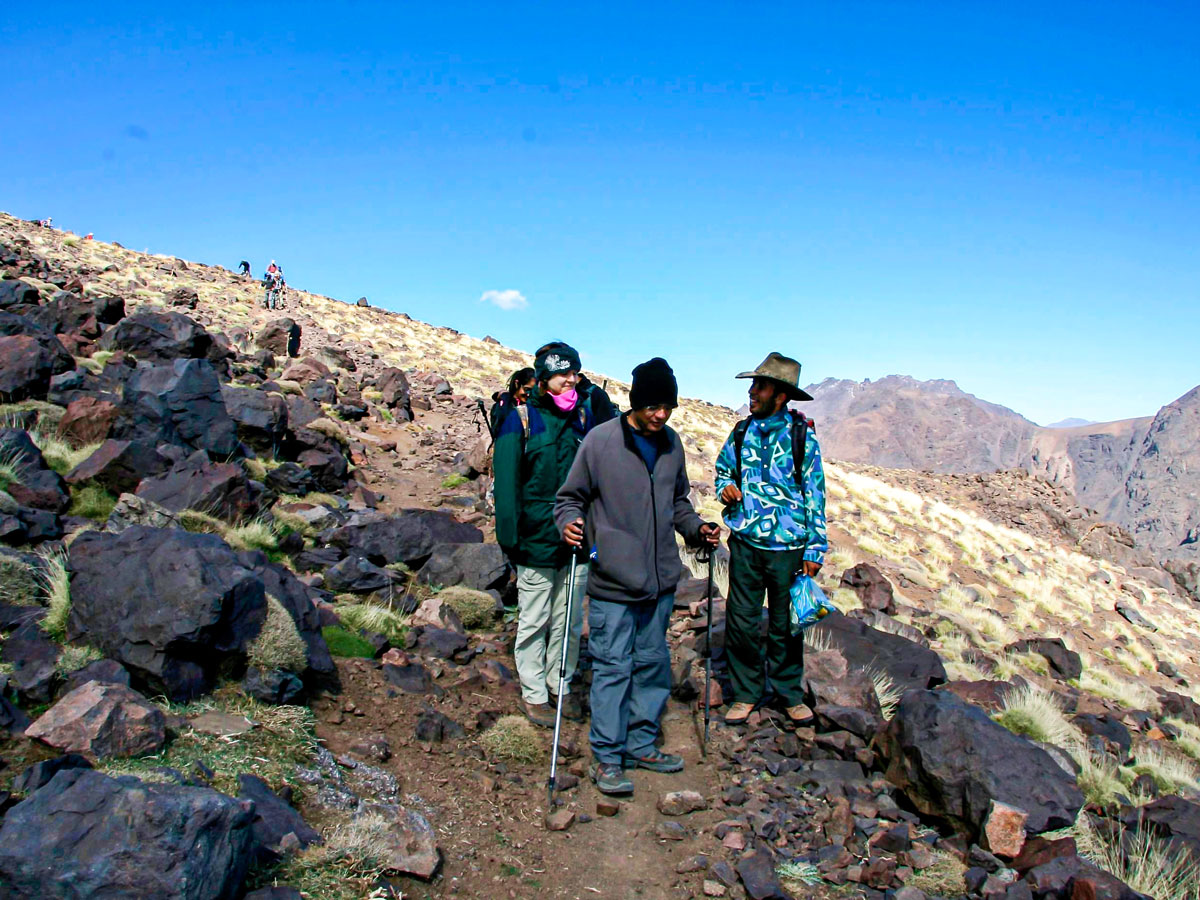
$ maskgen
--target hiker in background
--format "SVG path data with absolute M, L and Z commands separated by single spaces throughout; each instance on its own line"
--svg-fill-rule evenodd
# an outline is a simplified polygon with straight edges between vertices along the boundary
M 786 407 L 789 400 L 812 400 L 799 386 L 800 362 L 771 352 L 758 368 L 735 377 L 752 379 L 748 392 L 751 417 L 738 423 L 720 451 L 716 465 L 716 491 L 725 508 L 724 521 L 731 531 L 725 649 L 733 696 L 724 721 L 731 725 L 744 723 L 765 697 L 768 676 L 790 722 L 799 725 L 812 720 L 813 714 L 803 699 L 803 635 L 791 636 L 789 617 L 790 587 L 797 572 L 817 576 L 827 550 L 824 476 L 819 446 L 810 421 Z M 760 637 L 764 589 L 769 610 L 766 642 Z
M 668 773 L 682 770 L 683 758 L 655 747 L 671 686 L 670 658 L 666 632 L 682 567 L 675 539 L 676 531 L 690 544 L 715 546 L 719 540 L 719 525 L 703 522 L 690 503 L 684 452 L 679 436 L 666 424 L 678 402 L 677 382 L 667 361 L 656 357 L 634 368 L 630 412 L 597 427 L 583 444 L 558 495 L 554 516 L 567 545 L 592 549 L 592 568 L 589 584 L 589 650 L 593 661 L 590 742 L 595 761 L 589 774 L 602 793 L 629 794 L 635 787 L 625 772 L 626 766 Z
M 245 260 L 242 260 L 239 265 L 239 274 L 244 277 L 249 277 L 251 272 L 251 267 L 249 262 Z
M 496 539 L 518 571 L 518 623 L 514 654 L 521 687 L 523 712 L 536 726 L 554 727 L 556 696 L 563 641 L 567 640 L 567 685 L 577 665 L 583 604 L 575 604 L 571 623 L 566 622 L 568 575 L 574 565 L 577 595 L 581 597 L 586 587 L 587 563 L 577 562 L 569 547 L 561 542 L 554 518 L 555 496 L 573 462 L 581 442 L 596 422 L 587 400 L 576 392 L 580 362 L 576 350 L 560 342 L 535 358 L 536 387 L 524 404 L 513 406 L 500 423 L 493 456 Z M 580 720 L 584 712 L 577 697 L 568 690 L 563 700 L 564 717 Z
M 283 286 L 283 270 L 272 260 L 268 267 L 264 276 L 264 308 L 277 310 Z
M 494 440 L 505 417 L 512 409 L 527 402 L 529 396 L 537 387 L 534 368 L 525 367 L 513 373 L 508 382 L 506 391 L 492 393 L 493 404 L 488 415 L 489 429 Z
M 614 418 L 618 415 L 618 411 L 605 390 L 592 382 L 580 371 L 576 387 L 576 391 L 588 400 L 597 423 L 600 424 Z M 568 345 L 560 341 L 554 341 L 540 347 L 534 356 L 539 356 L 557 347 L 564 347 Z

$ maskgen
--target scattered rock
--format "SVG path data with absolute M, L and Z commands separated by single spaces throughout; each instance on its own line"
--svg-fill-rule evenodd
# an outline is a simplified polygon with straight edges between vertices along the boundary
M 28 727 L 25 734 L 63 751 L 86 753 L 99 757 L 128 757 L 149 755 L 158 752 L 166 743 L 165 719 L 161 711 L 132 689 L 123 685 L 92 681 L 71 691 Z
M 695 811 L 707 809 L 707 802 L 703 796 L 695 791 L 686 790 L 663 793 L 658 799 L 657 806 L 659 812 L 665 815 L 676 816 L 685 815 Z
M 1011 859 L 1019 855 L 1025 842 L 1025 827 L 1028 816 L 1022 809 L 992 799 L 991 807 L 983 826 L 982 835 L 986 848 L 999 856 Z
M 576 817 L 576 813 L 572 810 L 568 808 L 561 808 L 547 815 L 545 819 L 546 828 L 551 831 L 566 831 L 575 823 Z
M 842 573 L 840 585 L 852 589 L 859 598 L 865 608 L 891 614 L 895 612 L 895 605 L 892 585 L 880 571 L 869 563 L 860 563 Z

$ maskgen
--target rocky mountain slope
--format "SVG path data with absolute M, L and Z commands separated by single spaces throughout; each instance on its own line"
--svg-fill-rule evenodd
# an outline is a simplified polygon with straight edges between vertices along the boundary
M 952 476 L 828 461 L 831 551 L 820 579 L 841 610 L 806 635 L 811 725 L 794 730 L 768 705 L 737 729 L 719 724 L 724 690 L 724 601 L 696 577 L 681 583 L 669 632 L 673 682 L 664 746 L 688 760 L 680 775 L 635 772 L 636 795 L 614 804 L 586 782 L 587 722 L 568 723 L 558 746 L 515 715 L 513 570 L 489 536 L 488 465 L 475 397 L 489 394 L 527 355 L 397 314 L 292 291 L 281 312 L 261 310 L 258 287 L 218 267 L 144 255 L 3 217 L 0 231 L 0 537 L 0 896 L 22 898 L 175 897 L 268 900 L 424 897 L 899 897 L 1138 897 L 1195 897 L 1196 873 L 1171 868 L 1199 854 L 1200 605 L 1124 533 L 1048 481 L 1020 471 Z M 720 514 L 709 484 L 713 456 L 735 418 L 731 411 L 688 399 L 673 419 L 687 448 L 696 504 L 712 519 Z M 544 784 L 551 752 L 562 758 L 559 801 L 551 806 Z M 707 746 L 701 742 L 705 688 L 717 712 Z M 1122 851 L 1133 838 L 1146 843 L 1147 860 Z M 619 403 L 628 386 L 609 383 Z
M 1102 423 L 1040 427 L 1005 408 L 963 392 L 951 381 L 919 381 L 902 375 L 862 383 L 831 379 L 808 387 L 815 400 L 802 406 L 819 424 L 825 451 L 834 458 L 880 466 L 946 473 L 980 472 L 1024 468 L 1074 492 L 1080 502 L 1130 530 L 1138 544 L 1164 560 L 1196 561 L 1200 552 L 1196 537 L 1199 524 L 1200 473 L 1190 456 L 1200 437 L 1200 392 L 1194 390 L 1164 407 L 1156 416 Z

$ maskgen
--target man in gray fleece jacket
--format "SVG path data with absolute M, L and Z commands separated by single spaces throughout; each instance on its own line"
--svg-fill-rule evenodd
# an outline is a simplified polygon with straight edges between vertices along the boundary
M 630 412 L 594 428 L 581 445 L 565 482 L 557 494 L 554 517 L 567 545 L 588 548 L 592 559 L 589 580 L 589 649 L 593 663 L 590 741 L 595 760 L 590 775 L 603 793 L 632 793 L 634 786 L 623 770 L 628 767 L 675 773 L 683 768 L 682 757 L 661 752 L 655 745 L 670 689 L 670 658 L 665 635 L 682 567 L 673 534 L 677 530 L 689 544 L 718 544 L 720 526 L 703 522 L 688 500 L 690 488 L 681 441 L 666 424 L 677 404 L 678 392 L 674 374 L 664 359 L 655 358 L 634 368 Z

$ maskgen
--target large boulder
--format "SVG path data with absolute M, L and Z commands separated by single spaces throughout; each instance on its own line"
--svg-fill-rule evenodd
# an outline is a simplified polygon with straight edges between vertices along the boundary
M 119 439 L 138 439 L 153 444 L 164 442 L 178 444 L 197 450 L 206 450 L 221 458 L 227 458 L 238 450 L 236 427 L 226 409 L 217 375 L 209 361 L 200 359 L 178 359 L 169 364 L 138 368 L 125 384 L 119 413 L 110 431 L 110 436 Z
M 59 422 L 58 429 L 59 435 L 75 446 L 81 446 L 102 441 L 106 438 L 117 415 L 117 406 L 112 402 L 96 396 L 85 396 L 71 401 Z
M 460 585 L 482 591 L 493 589 L 501 590 L 507 585 L 511 575 L 511 566 L 500 547 L 491 543 L 445 543 L 434 546 L 432 554 L 418 572 L 418 579 L 427 584 L 445 587 Z
M 103 442 L 100 447 L 67 474 L 66 481 L 71 484 L 93 481 L 112 493 L 118 495 L 135 490 L 143 478 L 160 475 L 169 468 L 170 462 L 153 446 L 137 441 L 119 441 L 110 439 Z
M 840 583 L 841 587 L 847 587 L 854 591 L 866 609 L 879 611 L 889 614 L 895 612 L 895 605 L 892 585 L 878 569 L 868 563 L 860 563 L 843 573 Z
M 76 368 L 74 359 L 54 333 L 38 323 L 32 318 L 7 312 L 0 311 L 0 337 L 22 336 L 33 338 L 44 351 L 50 360 L 51 374 L 56 376 L 70 371 Z
M 1192 800 L 1169 794 L 1140 808 L 1130 808 L 1122 818 L 1127 827 L 1149 831 L 1157 837 L 1168 842 L 1174 854 L 1189 853 L 1196 865 L 1200 867 L 1200 804 Z
M 221 390 L 226 410 L 236 426 L 238 436 L 246 443 L 257 450 L 272 451 L 278 446 L 288 426 L 288 406 L 282 394 L 249 388 L 224 385 Z
M 1040 655 L 1045 659 L 1056 676 L 1064 681 L 1079 678 L 1082 672 L 1082 663 L 1079 654 L 1067 648 L 1062 638 L 1036 638 L 1019 640 L 1005 647 L 1005 652 L 1018 653 L 1032 653 Z
M 65 512 L 71 501 L 64 480 L 48 466 L 40 450 L 34 443 L 26 431 L 14 428 L 0 428 L 0 459 L 11 461 L 18 477 L 16 481 L 9 484 L 6 491 L 19 505 L 56 513 Z
M 424 510 L 406 509 L 390 515 L 373 512 L 356 513 L 346 524 L 323 532 L 318 536 L 322 543 L 364 556 L 376 565 L 385 565 L 400 561 L 413 568 L 423 565 L 439 543 L 483 543 L 483 533 L 473 525 L 461 523 L 448 513 Z
M 112 778 L 94 770 L 76 768 L 58 772 L 49 782 L 8 811 L 0 828 L 0 895 L 13 900 L 97 900 L 122 897 L 162 900 L 233 900 L 240 895 L 243 880 L 253 857 L 253 806 L 207 788 L 145 783 L 131 776 Z
M 10 684 L 25 702 L 32 704 L 45 703 L 52 698 L 60 647 L 49 640 L 36 620 L 29 619 L 15 629 L 0 647 L 0 660 L 11 668 Z
M 885 673 L 900 690 L 931 688 L 946 681 L 946 672 L 939 656 L 931 649 L 901 636 L 872 628 L 864 623 L 839 613 L 834 613 L 825 617 L 809 629 L 808 634 L 814 637 L 820 635 L 829 642 L 831 647 L 840 651 L 846 659 L 851 669 L 872 669 Z
M 284 839 L 290 835 L 295 839 L 291 846 L 301 849 L 315 843 L 321 843 L 320 834 L 305 822 L 299 813 L 283 799 L 273 792 L 268 784 L 261 778 L 248 774 L 238 775 L 239 799 L 252 801 L 254 805 L 253 833 L 258 858 L 266 863 L 275 860 L 284 854 Z
M 350 555 L 324 571 L 324 585 L 326 589 L 335 593 L 347 593 L 366 594 L 385 589 L 396 584 L 392 572 L 373 564 L 362 556 Z
M 166 743 L 165 719 L 162 711 L 129 687 L 118 684 L 90 681 L 66 694 L 26 730 L 26 735 L 65 752 L 85 753 L 99 757 L 135 757 L 157 753 Z
M 38 306 L 40 298 L 37 288 L 21 280 L 14 279 L 10 280 L 0 280 L 0 310 L 7 311 L 14 309 L 19 310 Z
M 268 351 L 278 356 L 296 357 L 299 352 L 301 340 L 301 328 L 293 319 L 286 317 L 281 317 L 268 322 L 256 336 L 254 340 L 255 346 Z
M 101 337 L 99 344 L 102 349 L 124 351 L 142 362 L 148 362 L 155 366 L 172 364 L 176 360 L 205 359 L 213 340 L 204 328 L 188 317 L 180 313 L 144 311 L 123 319 Z
M 946 819 L 978 840 L 995 800 L 1027 812 L 1026 832 L 1035 834 L 1072 825 L 1085 800 L 1073 777 L 1067 774 L 1046 751 L 993 721 L 987 714 L 947 691 L 910 690 L 903 696 L 882 741 L 888 761 L 887 775 L 922 813 Z
M 190 509 L 202 511 L 229 521 L 243 520 L 257 512 L 260 487 L 253 485 L 243 468 L 235 463 L 212 463 L 205 452 L 201 451 L 191 456 L 181 464 L 160 475 L 144 478 L 137 488 L 136 494 L 174 512 Z
M 117 534 L 86 532 L 70 545 L 68 567 L 71 574 L 72 609 L 68 620 L 68 640 L 86 642 L 127 667 L 136 678 L 178 702 L 199 696 L 211 687 L 223 663 L 244 664 L 246 648 L 259 633 L 267 613 L 263 581 L 239 560 L 237 554 L 216 535 L 134 525 Z
M 24 335 L 0 336 L 0 396 L 6 403 L 30 399 L 45 399 L 49 390 L 53 369 L 53 361 L 50 355 L 34 338 Z
M 412 421 L 411 390 L 406 374 L 401 369 L 393 367 L 386 367 L 380 374 L 377 380 L 377 387 L 382 395 L 382 402 L 389 408 L 398 413 L 402 413 L 404 419 Z

